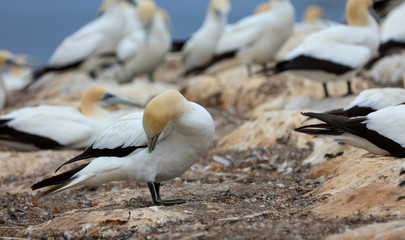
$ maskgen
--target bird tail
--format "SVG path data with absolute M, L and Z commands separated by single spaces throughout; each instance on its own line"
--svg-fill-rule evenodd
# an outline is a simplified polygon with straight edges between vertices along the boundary
M 89 164 L 89 163 L 80 166 L 71 170 L 64 172 L 55 176 L 50 177 L 43 180 L 31 186 L 32 190 L 34 190 L 46 187 L 52 186 L 52 187 L 39 195 L 40 198 L 49 194 L 56 193 L 60 192 L 66 189 L 71 187 L 77 183 L 83 180 L 83 179 L 76 174 L 79 172 Z
M 343 132 L 340 130 L 328 124 L 314 124 L 312 125 L 308 125 L 300 127 L 295 129 L 295 131 L 308 134 L 311 135 L 327 135 L 332 136 L 341 135 Z

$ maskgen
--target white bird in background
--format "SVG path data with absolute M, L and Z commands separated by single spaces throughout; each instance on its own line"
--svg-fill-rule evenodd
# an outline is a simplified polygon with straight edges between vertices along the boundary
M 320 6 L 314 5 L 309 5 L 305 10 L 303 16 L 303 21 L 295 25 L 295 30 L 319 30 L 332 26 L 337 25 L 337 23 L 329 20 L 325 19 L 325 15 L 323 10 Z
M 265 3 L 259 3 L 261 4 L 257 5 L 253 13 L 254 14 L 258 14 L 268 11 L 270 8 L 270 6 L 268 2 L 263 2 Z
M 213 64 L 217 62 L 221 62 L 228 59 L 233 59 L 233 61 L 229 61 L 221 66 L 221 64 L 215 64 L 208 69 L 208 72 L 216 72 L 224 66 L 228 67 L 237 64 L 244 64 L 250 66 L 252 64 L 264 64 L 272 60 L 278 51 L 290 35 L 292 31 L 295 22 L 294 9 L 289 0 L 269 0 L 270 7 L 268 11 L 246 17 L 242 19 L 238 22 L 228 27 L 222 36 L 217 46 L 215 58 Z M 249 66 L 249 76 L 252 74 Z
M 96 158 L 90 162 L 68 171 L 41 181 L 32 186 L 33 190 L 49 186 L 54 186 L 40 195 L 44 196 L 50 193 L 58 193 L 69 189 L 73 189 L 88 185 L 98 185 L 112 181 L 129 180 L 147 181 L 154 203 L 158 205 L 170 205 L 183 203 L 187 200 L 182 199 L 162 200 L 159 189 L 161 182 L 172 179 L 179 176 L 189 169 L 207 150 L 213 139 L 215 129 L 212 117 L 204 108 L 197 104 L 187 101 L 177 90 L 169 90 L 159 95 L 150 101 L 146 107 L 144 113 L 137 113 L 128 115 L 115 122 L 103 130 L 95 142 L 81 154 L 62 165 L 88 158 Z
M 114 119 L 112 115 L 98 105 L 98 102 L 105 102 L 111 104 L 123 104 L 140 107 L 136 102 L 118 97 L 107 92 L 103 87 L 95 86 L 86 91 L 81 98 L 81 112 L 72 107 L 43 105 L 35 107 L 27 107 L 16 110 L 0 117 L 0 144 L 22 150 L 55 149 L 65 148 L 82 149 L 86 147 L 94 141 L 98 134 L 99 130 L 111 123 Z
M 213 59 L 217 43 L 221 36 L 227 22 L 227 17 L 231 7 L 229 0 L 212 0 L 210 4 L 203 24 L 191 37 L 186 43 L 182 50 L 182 54 L 184 65 L 184 75 L 188 75 L 191 73 L 197 73 L 201 70 L 204 70 L 204 66 Z
M 3 72 L 3 78 L 5 87 L 7 91 L 7 92 L 18 91 L 22 90 L 23 89 L 30 84 L 31 80 L 30 74 L 31 74 L 33 69 L 33 65 L 31 65 L 30 61 L 29 63 L 25 55 L 21 55 L 19 54 L 14 56 L 15 62 L 19 65 L 14 65 L 9 67 L 7 72 Z
M 66 38 L 57 48 L 46 65 L 33 73 L 33 79 L 38 79 L 45 74 L 50 72 L 70 70 L 71 69 L 81 67 L 88 71 L 89 71 L 98 66 L 93 66 L 98 62 L 93 60 L 107 55 L 111 55 L 115 56 L 116 49 L 119 42 L 125 35 L 127 22 L 126 16 L 123 12 L 122 8 L 119 3 L 122 0 L 104 0 L 105 12 L 99 17 L 87 24 L 71 35 Z
M 322 82 L 324 86 L 325 96 L 329 96 L 325 82 L 345 80 L 348 81 L 348 93 L 351 94 L 350 80 L 373 56 L 377 50 L 379 41 L 378 32 L 378 26 L 375 20 L 368 12 L 368 8 L 372 6 L 372 0 L 348 0 L 346 6 L 346 10 L 348 25 L 342 25 L 330 27 L 315 33 L 307 37 L 304 42 L 288 54 L 285 61 L 279 62 L 275 67 L 275 72 L 278 73 L 287 71 L 304 77 L 314 81 Z
M 122 81 L 125 82 L 132 80 L 135 75 L 142 74 L 148 74 L 149 80 L 153 81 L 153 74 L 155 70 L 164 59 L 165 55 L 169 52 L 171 45 L 171 39 L 170 30 L 168 27 L 168 23 L 167 14 L 162 14 L 162 10 L 158 10 L 154 2 L 150 0 L 143 0 L 138 4 L 137 11 L 139 19 L 143 26 L 143 30 L 136 31 L 126 36 L 119 44 L 117 48 L 117 57 L 122 66 Z
M 23 67 L 28 66 L 28 64 L 20 59 L 21 58 L 15 58 L 15 56 L 10 52 L 6 50 L 0 50 L 0 109 L 1 109 L 5 106 L 6 102 L 7 94 L 7 90 L 5 85 L 5 81 L 4 77 L 8 77 L 9 74 L 5 74 L 5 70 L 9 69 L 15 66 L 18 67 Z
M 403 77 L 405 74 L 405 29 L 401 26 L 405 21 L 405 1 L 402 4 L 398 6 L 389 13 L 383 22 L 381 28 L 381 42 L 379 48 L 379 55 L 368 63 L 365 68 L 369 71 L 365 75 L 371 78 L 376 82 L 386 85 L 394 85 L 402 82 Z
M 296 131 L 312 135 L 331 138 L 339 140 L 353 146 L 365 149 L 373 154 L 390 155 L 403 158 L 405 155 L 405 138 L 403 133 L 405 130 L 405 105 L 400 105 L 383 108 L 362 117 L 350 117 L 338 116 L 326 113 L 303 113 L 303 115 L 323 121 L 325 123 L 304 126 L 296 129 Z
M 335 115 L 340 115 L 348 117 L 365 116 L 370 113 L 375 111 L 389 106 L 394 106 L 399 105 L 405 103 L 405 89 L 401 88 L 375 88 L 369 89 L 363 91 L 346 107 L 342 109 L 338 109 L 326 112 Z

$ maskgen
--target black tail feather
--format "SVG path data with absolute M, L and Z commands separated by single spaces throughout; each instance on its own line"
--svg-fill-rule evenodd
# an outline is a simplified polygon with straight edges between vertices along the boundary
M 308 134 L 311 135 L 339 135 L 343 133 L 342 131 L 328 124 L 312 124 L 314 125 L 309 125 L 300 127 L 295 129 L 295 131 Z
M 49 178 L 47 178 L 31 186 L 32 190 L 34 190 L 46 187 L 51 186 L 57 185 L 53 191 L 47 191 L 48 193 L 52 192 L 60 187 L 60 185 L 63 185 L 69 182 L 75 178 L 72 178 L 76 173 L 80 171 L 88 165 L 90 163 L 87 163 L 73 169 L 57 175 Z
M 119 147 L 111 149 L 105 148 L 104 149 L 92 148 L 92 144 L 91 146 L 85 149 L 82 153 L 71 159 L 67 161 L 61 165 L 56 169 L 55 173 L 62 167 L 65 165 L 78 161 L 85 159 L 100 157 L 108 157 L 112 156 L 119 157 L 124 157 L 128 155 L 137 149 L 142 148 L 146 148 L 147 146 L 148 145 L 140 146 L 132 146 L 124 148 L 125 147 Z

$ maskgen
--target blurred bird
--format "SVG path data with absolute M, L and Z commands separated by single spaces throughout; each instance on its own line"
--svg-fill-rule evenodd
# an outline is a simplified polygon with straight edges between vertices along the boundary
M 253 13 L 255 14 L 259 14 L 267 11 L 270 9 L 270 6 L 268 2 L 263 2 L 265 3 L 260 3 L 255 9 Z
M 374 154 L 386 155 L 390 155 L 401 158 L 405 157 L 405 139 L 402 133 L 405 129 L 405 105 L 400 105 L 383 108 L 362 117 L 350 117 L 338 116 L 326 113 L 315 113 L 307 112 L 302 115 L 318 119 L 325 123 L 319 124 L 308 125 L 295 129 L 296 131 L 312 135 L 336 139 L 353 146 L 364 149 Z
M 1 109 L 5 106 L 7 95 L 7 90 L 5 85 L 5 81 L 4 77 L 8 77 L 9 74 L 5 74 L 5 72 L 4 71 L 8 69 L 12 69 L 14 66 L 18 68 L 22 67 L 26 67 L 30 66 L 25 62 L 23 60 L 22 62 L 20 58 L 16 58 L 12 53 L 6 50 L 0 50 L 0 109 Z
M 405 103 L 405 89 L 401 88 L 376 88 L 372 89 L 368 89 L 363 91 L 346 107 L 342 109 L 337 109 L 326 112 L 334 115 L 339 115 L 349 117 L 361 116 L 365 116 L 370 113 L 389 106 L 394 106 L 399 105 Z
M 268 11 L 246 17 L 242 19 L 238 22 L 228 27 L 220 39 L 217 46 L 214 59 L 210 65 L 208 72 L 216 72 L 224 68 L 240 64 L 244 64 L 248 66 L 248 72 L 251 77 L 250 64 L 264 64 L 272 60 L 277 52 L 287 39 L 291 33 L 294 25 L 294 9 L 289 0 L 269 0 L 270 7 Z M 214 64 L 224 62 L 223 64 Z
M 171 39 L 169 25 L 167 21 L 170 21 L 167 14 L 161 10 L 158 9 L 153 1 L 149 0 L 143 0 L 138 4 L 137 11 L 139 19 L 143 25 L 143 29 L 133 32 L 125 37 L 119 44 L 117 48 L 117 57 L 122 66 L 122 71 L 121 82 L 129 82 L 135 75 L 142 74 L 147 74 L 150 81 L 154 80 L 153 74 L 155 70 L 164 59 L 165 55 L 169 52 L 171 45 Z
M 22 150 L 53 149 L 67 148 L 80 149 L 85 148 L 95 140 L 100 129 L 111 123 L 114 119 L 112 115 L 98 105 L 99 101 L 111 104 L 123 104 L 140 107 L 140 105 L 136 102 L 118 97 L 107 92 L 103 87 L 95 86 L 86 91 L 81 98 L 81 113 L 76 109 L 71 107 L 42 105 L 35 107 L 28 107 L 16 110 L 0 117 L 0 143 L 7 146 Z
M 352 94 L 350 80 L 367 62 L 373 56 L 377 49 L 379 40 L 378 33 L 378 27 L 376 22 L 367 10 L 372 4 L 372 0 L 348 0 L 346 6 L 346 10 L 348 25 L 342 25 L 330 27 L 306 37 L 305 41 L 287 55 L 286 60 L 277 63 L 274 70 L 276 73 L 287 72 L 302 76 L 314 81 L 322 82 L 324 87 L 325 97 L 329 96 L 326 85 L 326 82 L 345 80 L 348 81 L 348 94 Z
M 57 48 L 46 65 L 36 70 L 33 74 L 33 79 L 38 79 L 47 73 L 63 71 L 81 67 L 86 70 L 89 71 L 98 66 L 93 65 L 99 62 L 93 60 L 101 57 L 110 56 L 115 57 L 116 48 L 119 42 L 125 35 L 127 28 L 126 15 L 120 5 L 120 0 L 104 0 L 103 5 L 106 11 L 100 17 L 85 25 L 77 31 L 63 40 L 63 41 Z
M 394 85 L 400 82 L 405 74 L 405 29 L 401 26 L 405 21 L 405 1 L 402 4 L 398 6 L 389 13 L 383 22 L 381 28 L 381 42 L 378 51 L 379 55 L 370 61 L 368 63 L 365 67 L 368 71 L 365 76 L 372 78 L 376 82 L 386 85 Z
M 13 65 L 9 67 L 7 72 L 3 72 L 3 77 L 5 89 L 9 92 L 23 90 L 31 81 L 32 80 L 30 76 L 34 67 L 27 59 L 28 58 L 24 55 L 19 54 L 14 56 L 15 62 L 19 65 Z
M 179 176 L 189 169 L 207 150 L 214 137 L 214 123 L 210 114 L 201 106 L 192 102 L 188 102 L 177 90 L 169 90 L 157 96 L 148 103 L 143 114 L 141 113 L 130 114 L 120 119 L 104 129 L 94 143 L 81 154 L 62 165 L 88 158 L 96 158 L 90 162 L 68 171 L 41 181 L 32 186 L 33 190 L 49 186 L 54 186 L 40 195 L 42 196 L 52 193 L 58 193 L 69 189 L 73 189 L 88 185 L 99 185 L 110 181 L 131 180 L 147 181 L 155 205 L 169 205 L 185 203 L 185 199 L 162 200 L 160 193 L 160 183 Z
M 203 25 L 191 37 L 186 43 L 182 50 L 182 54 L 184 65 L 184 75 L 188 75 L 192 73 L 198 73 L 202 70 L 204 70 L 207 63 L 208 63 L 213 59 L 217 43 L 221 36 L 227 22 L 227 17 L 231 7 L 229 0 L 212 0 L 209 6 Z

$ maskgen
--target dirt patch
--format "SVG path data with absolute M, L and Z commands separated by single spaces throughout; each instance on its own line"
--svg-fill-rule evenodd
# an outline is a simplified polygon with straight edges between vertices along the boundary
M 151 198 L 144 182 L 116 182 L 97 187 L 86 187 L 63 194 L 44 198 L 38 200 L 30 196 L 28 186 L 37 180 L 33 177 L 21 177 L 15 176 L 2 179 L 3 184 L 11 183 L 26 186 L 26 191 L 20 194 L 0 193 L 1 208 L 0 213 L 0 237 L 32 237 L 36 238 L 55 237 L 75 237 L 84 236 L 96 238 L 100 237 L 125 238 L 129 237 L 155 239 L 179 238 L 194 239 L 228 238 L 237 239 L 267 238 L 278 239 L 320 239 L 330 234 L 337 233 L 370 223 L 389 221 L 397 217 L 377 217 L 360 215 L 347 218 L 325 220 L 311 213 L 310 209 L 318 203 L 325 201 L 328 197 L 314 197 L 308 193 L 322 184 L 319 180 L 307 178 L 311 167 L 302 165 L 301 161 L 310 153 L 312 149 L 298 149 L 285 143 L 269 147 L 236 152 L 211 153 L 211 157 L 206 156 L 180 179 L 163 183 L 162 195 L 166 198 L 174 198 L 178 197 L 194 199 L 196 200 L 182 205 L 158 208 L 165 214 L 172 212 L 179 213 L 182 217 L 167 220 L 160 223 L 134 224 L 129 223 L 136 220 L 136 213 L 151 211 Z M 125 216 L 111 217 L 95 220 L 98 228 L 90 228 L 81 233 L 87 222 L 79 216 L 106 215 L 114 211 L 125 212 Z M 225 165 L 211 160 L 214 155 L 230 161 Z

